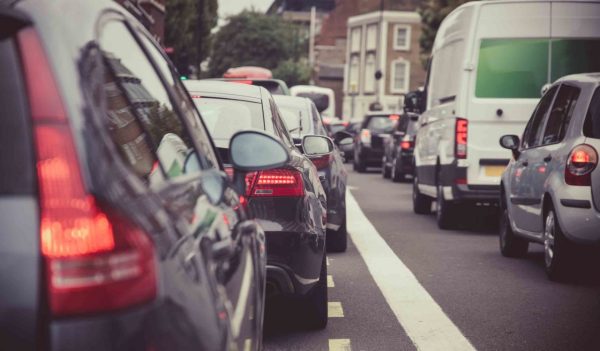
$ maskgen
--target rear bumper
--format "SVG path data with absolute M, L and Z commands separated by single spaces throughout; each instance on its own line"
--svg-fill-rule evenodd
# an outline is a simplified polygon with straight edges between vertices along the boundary
M 500 185 L 455 185 L 453 188 L 453 193 L 456 200 L 465 201 L 477 202 L 492 203 L 496 204 L 499 202 L 500 194 Z
M 411 151 L 402 151 L 398 159 L 398 166 L 400 171 L 405 174 L 413 174 L 415 169 L 414 162 L 413 152 Z
M 380 167 L 382 164 L 382 159 L 384 152 L 383 148 L 377 148 L 362 146 L 357 155 L 356 155 L 360 161 L 365 163 L 367 166 Z

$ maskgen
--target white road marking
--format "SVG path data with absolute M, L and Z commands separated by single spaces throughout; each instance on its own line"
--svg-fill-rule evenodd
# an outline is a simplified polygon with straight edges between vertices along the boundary
M 330 265 L 330 261 L 329 257 L 326 257 L 326 263 L 328 267 Z
M 351 351 L 351 344 L 350 339 L 329 339 L 329 351 Z
M 454 323 L 450 320 L 409 269 L 397 256 L 388 245 L 362 211 L 353 196 L 348 192 L 346 199 L 348 228 L 351 238 L 364 260 L 370 272 L 396 317 L 418 350 L 435 350 L 446 351 L 455 350 L 466 351 L 475 349 Z
M 350 190 L 355 190 L 359 189 L 358 187 L 354 186 L 347 185 L 347 189 Z
M 327 286 L 328 288 L 332 288 L 335 287 L 335 286 L 332 275 L 328 275 L 327 278 Z
M 331 318 L 339 318 L 344 317 L 344 314 L 341 302 L 328 302 L 328 317 Z

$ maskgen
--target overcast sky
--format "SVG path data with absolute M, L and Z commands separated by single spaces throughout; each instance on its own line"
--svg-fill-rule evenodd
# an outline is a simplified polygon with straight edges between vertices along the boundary
M 253 7 L 257 10 L 264 12 L 272 4 L 273 0 L 218 0 L 219 9 L 218 10 L 219 16 L 221 19 L 227 16 L 236 14 L 247 8 L 251 8 Z

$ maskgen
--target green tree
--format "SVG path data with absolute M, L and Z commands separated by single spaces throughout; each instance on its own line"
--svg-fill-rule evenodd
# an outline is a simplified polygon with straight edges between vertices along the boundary
M 422 30 L 420 39 L 421 55 L 421 60 L 424 67 L 426 67 L 434 42 L 438 29 L 444 18 L 456 8 L 461 5 L 469 1 L 470 0 L 423 0 L 417 10 L 421 16 L 422 22 Z
M 167 0 L 166 5 L 165 34 L 165 43 L 167 47 L 171 47 L 175 50 L 171 56 L 174 63 L 180 72 L 184 74 L 189 74 L 188 67 L 191 66 L 198 68 L 200 63 L 209 56 L 211 43 L 211 30 L 216 26 L 218 17 L 217 15 L 218 5 L 217 0 Z
M 310 80 L 311 76 L 311 71 L 310 66 L 306 63 L 302 61 L 298 62 L 290 59 L 282 62 L 272 71 L 274 77 L 282 80 L 286 82 L 289 87 L 296 86 L 294 85 L 308 84 Z
M 274 70 L 282 63 L 291 60 L 296 61 L 307 51 L 306 41 L 301 39 L 299 28 L 277 16 L 270 16 L 256 12 L 245 11 L 240 14 L 230 17 L 227 24 L 220 29 L 214 37 L 212 54 L 210 59 L 209 74 L 214 77 L 219 77 L 229 68 L 243 66 L 259 66 Z

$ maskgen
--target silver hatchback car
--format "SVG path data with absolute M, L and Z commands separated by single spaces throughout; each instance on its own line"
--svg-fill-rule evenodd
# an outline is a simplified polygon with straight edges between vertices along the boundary
M 590 247 L 600 243 L 600 170 L 597 166 L 600 147 L 600 72 L 563 77 L 551 86 L 541 99 L 526 127 L 522 139 L 514 135 L 505 135 L 500 140 L 500 144 L 513 152 L 513 158 L 501 178 L 501 201 L 500 250 L 503 255 L 509 257 L 521 257 L 526 256 L 530 242 L 543 244 L 545 249 L 545 267 L 549 278 L 553 280 L 565 278 L 571 271 L 572 264 L 586 246 Z

